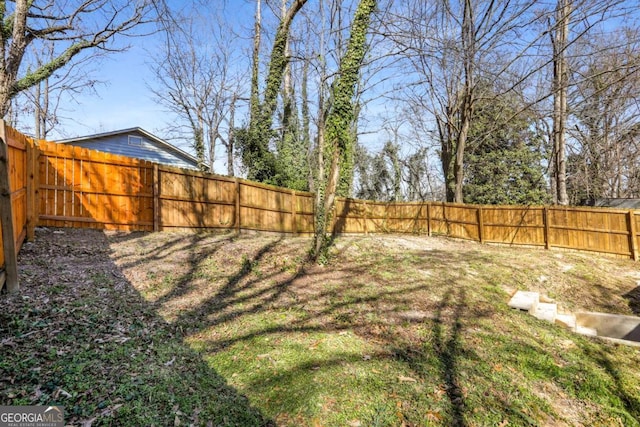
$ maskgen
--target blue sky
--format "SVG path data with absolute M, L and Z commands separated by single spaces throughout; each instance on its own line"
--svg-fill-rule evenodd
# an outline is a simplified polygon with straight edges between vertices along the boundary
M 100 71 L 91 75 L 106 84 L 97 86 L 96 93 L 86 93 L 76 98 L 79 103 L 71 102 L 65 104 L 65 116 L 74 118 L 66 121 L 52 135 L 53 139 L 61 137 L 70 137 L 106 131 L 139 126 L 153 133 L 164 126 L 165 114 L 159 104 L 152 99 L 152 95 L 148 89 L 148 84 L 154 84 L 149 70 L 147 54 L 142 47 L 136 45 L 126 52 L 115 54 L 101 61 Z
M 133 127 L 140 127 L 164 139 L 163 130 L 171 119 L 149 89 L 149 85 L 155 85 L 150 63 L 155 44 L 161 41 L 161 33 L 141 38 L 122 39 L 121 43 L 128 43 L 131 47 L 123 52 L 114 53 L 100 60 L 95 70 L 91 73 L 91 77 L 105 83 L 97 85 L 95 93 L 87 92 L 75 97 L 75 101 L 65 101 L 61 115 L 65 118 L 61 124 L 51 132 L 48 139 L 54 140 Z M 220 2 L 209 5 L 208 12 L 218 15 L 224 14 L 226 20 L 236 20 L 242 27 L 250 26 L 253 19 L 253 2 L 243 0 L 233 0 L 226 3 Z M 173 1 L 175 7 L 188 7 L 192 2 Z M 205 8 L 200 5 L 202 11 L 206 14 Z M 188 147 L 181 146 L 185 150 L 190 151 Z

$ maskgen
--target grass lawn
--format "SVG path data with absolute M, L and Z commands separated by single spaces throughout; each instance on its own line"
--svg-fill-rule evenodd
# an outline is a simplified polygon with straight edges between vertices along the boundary
M 582 253 L 501 247 L 427 236 L 362 236 L 337 238 L 326 266 L 305 263 L 309 239 L 256 234 L 107 233 L 91 230 L 38 230 L 36 243 L 26 245 L 20 255 L 22 293 L 0 296 L 0 405 L 63 404 L 69 423 L 89 425 L 400 426 L 640 426 L 640 349 L 581 336 L 506 307 L 510 293 L 517 289 L 537 290 L 557 300 L 562 309 L 640 314 L 640 268 L 633 261 Z

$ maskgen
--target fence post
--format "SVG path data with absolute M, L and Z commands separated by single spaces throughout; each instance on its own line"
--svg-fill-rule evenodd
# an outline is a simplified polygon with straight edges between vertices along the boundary
M 484 243 L 484 232 L 483 227 L 484 229 L 483 220 L 483 210 L 481 206 L 479 206 L 477 210 L 478 231 L 478 235 L 480 243 Z
M 5 262 L 5 279 L 8 292 L 17 292 L 19 289 L 19 281 L 17 265 L 17 256 L 14 231 L 12 209 L 10 183 L 9 179 L 8 148 L 5 129 L 5 122 L 0 119 L 0 222 L 2 226 L 3 249 Z
M 430 237 L 432 235 L 431 222 L 431 203 L 429 202 L 426 203 L 427 219 L 427 235 Z
M 367 213 L 368 209 L 367 210 L 368 205 L 366 200 L 364 200 L 363 203 L 363 226 L 365 235 L 368 235 L 368 217 Z
M 160 221 L 161 217 L 160 208 L 159 198 L 160 190 L 160 179 L 159 175 L 160 173 L 158 164 L 154 163 L 153 166 L 152 178 L 153 182 L 153 231 L 155 232 L 160 231 Z
M 27 179 L 27 201 L 26 205 L 27 227 L 27 240 L 31 241 L 34 240 L 35 234 L 35 229 L 38 220 L 37 195 L 39 183 L 38 156 L 38 149 L 34 140 L 29 140 L 26 145 Z
M 447 217 L 447 209 L 446 211 L 447 206 L 446 202 L 442 202 L 442 209 L 443 221 L 445 226 L 446 232 L 446 236 L 449 237 L 451 236 L 451 229 L 450 224 Z
M 292 194 L 291 203 L 291 230 L 293 234 L 297 234 L 298 233 L 297 222 L 297 200 L 296 191 L 292 189 L 291 196 Z
M 638 261 L 639 257 L 637 242 L 637 232 L 636 227 L 635 214 L 634 210 L 629 210 L 628 215 L 628 227 L 630 232 L 630 236 L 629 245 L 632 258 L 634 261 Z
M 238 177 L 234 178 L 235 182 L 235 227 L 237 232 L 240 233 L 240 219 L 241 221 L 240 214 L 240 182 L 238 178 L 236 178 Z
M 545 249 L 549 249 L 551 248 L 550 239 L 550 223 L 549 208 L 545 205 L 543 212 L 544 237 L 545 245 Z
M 328 215 L 330 219 L 329 224 L 330 228 L 329 226 L 330 233 L 332 236 L 336 234 L 337 217 L 336 212 L 337 214 L 337 206 L 336 208 L 337 202 L 337 196 L 334 200 L 333 205 L 329 211 L 330 212 L 325 212 L 325 224 L 327 224 L 327 220 L 326 219 L 327 215 Z M 347 201 L 345 198 L 344 202 L 346 203 Z

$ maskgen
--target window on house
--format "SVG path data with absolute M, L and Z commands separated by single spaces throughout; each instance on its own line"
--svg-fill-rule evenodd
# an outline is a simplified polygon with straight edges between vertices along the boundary
M 135 146 L 142 147 L 142 137 L 129 135 L 128 138 L 128 144 L 132 146 Z

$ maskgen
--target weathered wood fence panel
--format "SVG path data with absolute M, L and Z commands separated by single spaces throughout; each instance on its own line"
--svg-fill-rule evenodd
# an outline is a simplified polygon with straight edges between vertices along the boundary
M 545 213 L 543 207 L 515 206 L 482 206 L 480 209 L 483 224 L 482 233 L 484 242 L 541 246 L 545 246 L 545 221 L 544 217 Z
M 630 239 L 631 257 L 635 260 L 639 260 L 640 258 L 640 211 L 630 210 L 628 214 L 629 221 Z
M 282 232 L 287 233 L 313 233 L 314 215 L 313 194 L 265 185 L 236 178 L 232 178 L 163 166 L 158 166 L 158 213 L 159 229 L 194 228 L 198 229 L 219 228 Z
M 180 228 L 195 228 L 199 229 L 216 228 L 233 228 L 235 224 L 235 211 L 236 185 L 233 179 L 160 165 L 158 169 L 159 188 L 158 193 L 158 218 L 160 230 Z
M 41 141 L 38 175 L 40 179 L 38 224 L 46 226 L 89 228 L 108 228 L 128 230 L 161 230 L 185 228 L 232 228 L 293 233 L 313 233 L 314 221 L 313 194 L 269 186 L 242 180 L 159 165 L 144 161 L 81 148 Z
M 313 233 L 314 229 L 314 214 L 313 193 L 301 192 L 257 183 L 243 180 L 239 180 L 239 207 L 240 229 L 308 234 Z
M 15 235 L 14 240 L 16 248 L 20 248 L 26 237 L 27 231 L 27 151 L 29 148 L 29 141 L 20 133 L 9 127 L 5 127 L 5 132 L 8 145 L 11 198 L 13 217 L 14 231 Z
M 471 240 L 480 240 L 480 236 L 477 206 L 441 203 L 433 203 L 430 210 L 431 232 L 434 234 L 448 235 L 447 236 Z
M 337 198 L 333 219 L 333 233 L 428 233 L 427 216 L 427 205 L 423 203 L 407 202 L 380 202 L 341 198 Z
M 634 239 L 630 235 L 628 219 L 628 211 L 620 211 L 608 209 L 564 208 L 555 207 L 549 210 L 549 241 L 551 246 L 572 249 L 576 249 L 629 256 L 634 256 L 630 244 Z

